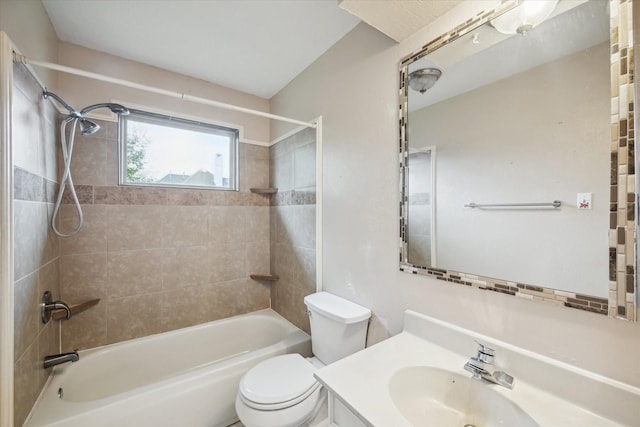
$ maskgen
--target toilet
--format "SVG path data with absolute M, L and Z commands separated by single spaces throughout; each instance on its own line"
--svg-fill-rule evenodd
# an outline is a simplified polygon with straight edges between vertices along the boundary
M 236 399 L 235 408 L 241 422 L 247 427 L 295 427 L 309 425 L 326 401 L 326 391 L 314 377 L 314 372 L 318 369 L 365 348 L 367 325 L 372 311 L 359 305 L 327 292 L 320 292 L 306 296 L 304 300 L 310 319 L 312 350 L 314 357 L 305 358 L 298 354 L 288 354 L 272 357 L 257 364 L 242 377 Z

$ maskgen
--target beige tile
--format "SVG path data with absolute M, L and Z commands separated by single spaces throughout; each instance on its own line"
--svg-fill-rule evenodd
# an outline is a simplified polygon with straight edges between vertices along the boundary
M 60 331 L 59 322 L 55 321 L 50 321 L 39 334 L 38 341 L 38 361 L 44 361 L 45 356 L 56 354 L 60 353 L 59 342 L 60 344 Z M 46 369 L 42 368 L 38 370 L 38 389 L 41 389 L 45 384 L 53 368 Z
M 167 205 L 172 206 L 206 206 L 210 204 L 217 204 L 212 202 L 217 198 L 215 196 L 218 192 L 214 190 L 204 190 L 182 189 L 167 189 Z
M 245 236 L 245 241 L 247 242 L 264 241 L 269 240 L 270 234 L 270 228 L 269 207 L 245 207 L 245 227 L 246 231 Z
M 211 274 L 210 278 L 211 282 L 221 282 L 243 278 L 248 276 L 246 269 L 246 261 L 245 256 L 246 252 L 245 245 L 241 244 L 221 244 L 208 247 L 208 257 L 210 264 L 210 268 Z
M 148 250 L 137 250 L 131 251 L 109 252 L 107 256 L 107 296 L 112 299 L 155 292 L 162 290 L 162 249 L 150 249 Z
M 315 171 L 316 167 L 316 143 L 309 143 L 295 148 L 294 153 L 294 187 L 295 189 L 315 187 L 316 183 Z
M 168 206 L 163 209 L 162 238 L 162 247 L 167 248 L 202 245 L 207 244 L 207 235 L 208 231 L 207 222 L 207 212 L 208 208 L 205 206 Z
M 246 208 L 238 206 L 210 206 L 208 209 L 208 242 L 218 244 L 226 244 L 245 240 L 245 224 Z
M 37 341 L 31 344 L 20 358 L 16 360 L 14 367 L 14 426 L 21 426 L 24 422 L 28 414 L 36 400 L 40 390 L 38 387 L 39 381 L 39 376 L 38 369 L 42 368 L 38 360 Z
M 28 99 L 23 92 L 18 90 L 14 92 L 12 107 L 13 120 L 12 125 L 12 136 L 14 143 L 13 145 L 14 165 L 30 171 L 43 177 L 44 173 L 42 169 L 42 143 L 39 130 L 42 124 L 42 119 L 38 113 L 38 104 L 34 101 Z
M 265 285 L 248 279 L 239 279 L 210 285 L 204 288 L 207 299 L 211 305 L 209 320 L 233 316 L 270 307 L 270 296 L 269 285 Z
M 271 272 L 270 259 L 270 242 L 266 240 L 252 242 L 246 245 L 246 266 L 248 274 L 267 274 Z
M 203 285 L 209 282 L 210 274 L 208 251 L 207 246 L 196 246 L 173 249 L 165 249 L 162 253 L 162 285 L 164 290 L 171 290 L 185 287 Z
M 68 303 L 75 303 L 94 298 L 99 298 L 103 299 L 107 297 L 107 253 L 94 253 L 88 254 L 65 255 L 60 258 L 60 295 L 63 300 Z
M 134 205 L 132 206 L 107 206 L 107 247 L 109 252 L 115 252 L 125 250 L 161 248 L 162 212 L 162 206 L 144 206 Z
M 79 349 L 85 349 L 97 347 L 107 344 L 107 300 L 102 300 L 97 305 L 92 307 L 85 311 L 75 315 L 70 320 L 61 321 L 62 333 L 62 351 L 67 352 Z
M 316 205 L 303 205 L 301 206 L 293 206 L 293 233 L 291 233 L 293 245 L 296 246 L 311 249 L 315 249 L 316 243 Z
M 50 255 L 51 248 L 47 248 L 47 234 L 49 231 L 47 220 L 47 205 L 39 202 L 29 202 L 16 200 L 14 203 L 14 276 L 17 280 L 37 270 L 46 260 Z
M 298 260 L 297 267 L 295 274 L 295 281 L 302 290 L 312 294 L 316 289 L 316 251 L 312 249 L 300 248 L 294 248 L 295 257 Z
M 38 294 L 37 271 L 14 283 L 14 331 L 15 335 L 14 352 L 14 359 L 18 359 L 26 350 L 32 344 L 36 341 L 39 329 L 39 299 Z
M 51 292 L 53 300 L 57 300 L 61 299 L 60 286 L 60 261 L 58 257 L 55 260 L 45 265 L 38 270 L 38 283 L 37 298 L 39 303 L 45 291 Z M 40 320 L 39 325 L 40 332 L 46 326 Z
M 270 307 L 270 285 L 254 281 L 248 278 L 243 279 L 223 284 L 228 287 L 227 291 L 231 293 L 236 299 L 237 314 L 252 312 Z
M 275 258 L 275 269 L 271 272 L 278 275 L 281 280 L 293 282 L 296 278 L 299 262 L 294 251 L 292 246 L 285 244 L 275 244 L 275 252 L 270 255 Z
M 71 237 L 61 239 L 60 244 L 60 255 L 85 253 L 104 252 L 107 250 L 107 239 L 106 228 L 107 226 L 106 207 L 97 205 L 83 205 L 82 208 L 84 219 L 84 224 L 79 233 Z M 59 218 L 60 229 L 64 232 L 68 232 L 76 228 L 78 216 L 74 205 L 64 205 L 60 209 Z
M 163 188 L 147 187 L 121 186 L 96 186 L 94 189 L 94 203 L 108 205 L 122 205 L 127 206 L 134 205 L 155 205 L 162 206 L 167 204 L 167 189 Z
M 197 286 L 191 286 L 174 291 L 162 292 L 162 307 L 164 330 L 172 330 L 204 323 L 213 320 L 212 317 L 217 318 L 222 318 L 211 309 L 215 302 L 210 299 L 208 294 L 203 287 Z
M 162 332 L 163 328 L 162 309 L 162 293 L 156 293 L 111 300 L 107 301 L 107 339 L 108 343 L 118 342 Z
M 75 138 L 71 166 L 71 172 L 74 183 L 80 184 L 97 185 L 107 185 L 106 171 L 107 149 L 107 143 L 105 139 L 96 135 L 91 135 L 83 136 L 77 133 Z
M 247 144 L 240 144 L 239 154 L 240 156 L 239 162 L 240 172 L 240 190 L 244 192 L 248 192 L 250 188 L 265 188 L 269 186 L 269 148 Z
M 106 166 L 105 171 L 106 185 L 111 186 L 115 186 L 119 184 L 119 179 L 118 172 L 119 174 L 118 157 L 118 144 L 117 139 L 112 139 L 106 138 L 105 142 L 106 154 Z M 117 128 L 117 123 L 111 123 L 109 124 Z

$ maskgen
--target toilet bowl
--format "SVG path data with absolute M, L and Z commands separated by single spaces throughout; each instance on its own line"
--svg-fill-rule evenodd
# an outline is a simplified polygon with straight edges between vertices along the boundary
M 242 378 L 236 400 L 236 409 L 238 416 L 246 426 L 275 427 L 296 427 L 309 424 L 315 417 L 326 400 L 326 392 L 313 375 L 316 370 L 324 365 L 315 358 L 306 359 L 298 354 L 288 354 L 274 357 L 261 362 L 255 366 Z
M 304 297 L 310 319 L 312 350 L 315 357 L 306 359 L 298 354 L 285 354 L 262 361 L 249 370 L 241 379 L 235 405 L 238 417 L 246 427 L 293 427 L 306 426 L 313 422 L 326 401 L 327 394 L 325 388 L 314 378 L 314 372 L 324 366 L 363 349 L 365 345 L 368 320 L 371 314 L 370 310 L 324 291 Z

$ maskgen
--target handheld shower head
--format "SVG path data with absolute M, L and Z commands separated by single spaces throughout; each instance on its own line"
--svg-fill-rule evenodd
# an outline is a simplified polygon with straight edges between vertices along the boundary
M 80 111 L 80 114 L 84 116 L 87 113 L 96 109 L 103 108 L 109 108 L 113 113 L 123 115 L 129 115 L 129 110 L 125 107 L 119 104 L 111 103 L 99 103 L 86 107 Z

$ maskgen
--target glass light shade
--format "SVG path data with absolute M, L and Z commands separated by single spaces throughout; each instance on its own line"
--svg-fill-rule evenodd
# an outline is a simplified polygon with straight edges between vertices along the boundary
M 491 21 L 491 25 L 498 31 L 505 34 L 524 34 L 547 19 L 554 10 L 559 0 L 524 0 L 522 4 Z
M 435 84 L 442 74 L 441 70 L 437 68 L 423 68 L 415 71 L 409 74 L 409 87 L 415 91 L 422 93 L 424 93 L 429 89 Z

